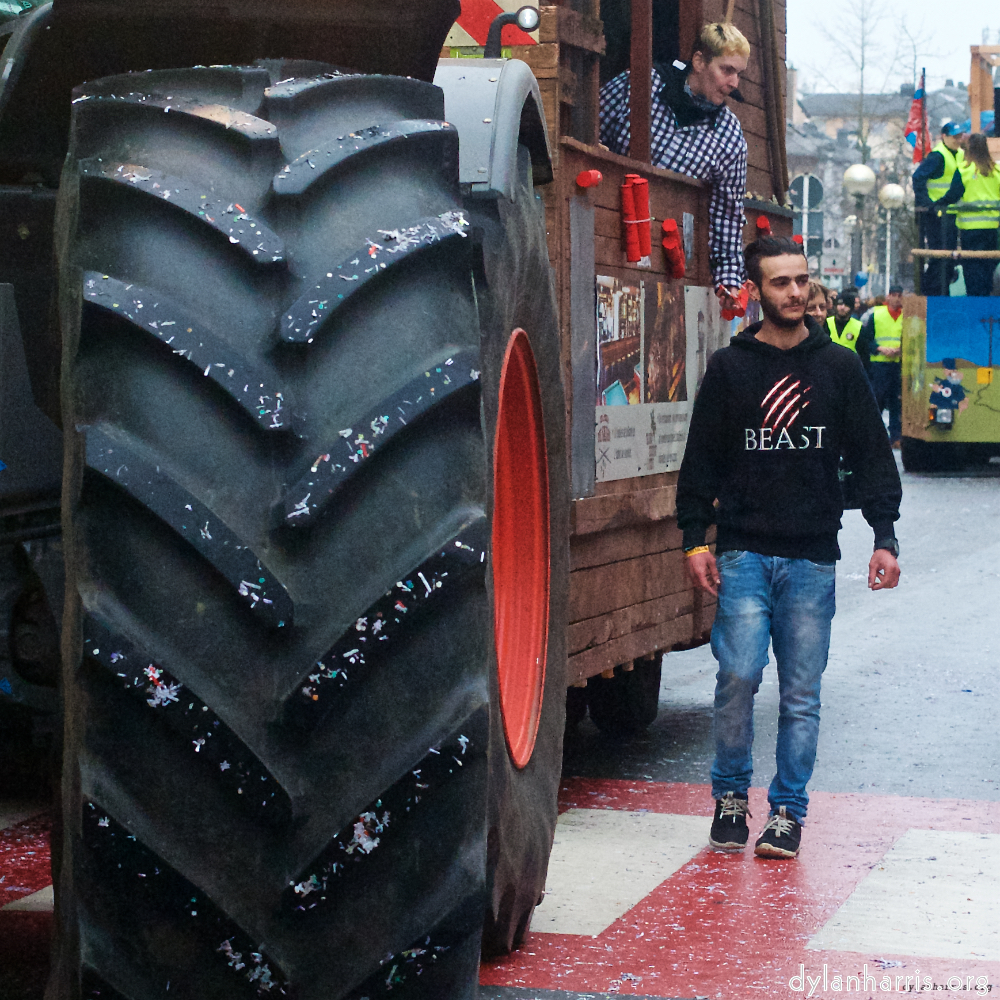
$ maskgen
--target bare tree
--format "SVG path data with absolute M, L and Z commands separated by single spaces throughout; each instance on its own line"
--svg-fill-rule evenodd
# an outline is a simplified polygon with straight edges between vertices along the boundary
M 934 58 L 940 56 L 939 52 L 932 50 L 930 46 L 934 39 L 933 32 L 925 28 L 923 20 L 915 27 L 907 22 L 907 16 L 905 13 L 901 18 L 899 30 L 901 36 L 900 45 L 905 48 L 907 57 L 911 64 L 911 77 L 915 90 L 918 85 L 918 69 L 929 57 Z
M 921 61 L 932 54 L 933 34 L 909 14 L 898 9 L 901 0 L 840 0 L 835 13 L 818 25 L 827 37 L 838 39 L 838 68 L 848 68 L 856 87 L 854 105 L 857 109 L 856 144 L 861 161 L 876 167 L 880 186 L 891 181 L 910 189 L 912 147 L 904 139 L 905 114 L 898 122 L 894 116 L 882 125 L 876 124 L 885 117 L 870 99 L 873 93 L 884 93 L 894 80 L 910 78 L 916 83 Z M 885 213 L 874 196 L 865 199 L 858 223 L 863 235 L 863 268 L 879 270 L 884 261 L 886 230 Z M 916 239 L 914 218 L 909 199 L 906 206 L 893 212 L 892 228 L 895 234 L 893 257 L 897 262 L 893 270 L 898 274 Z M 830 79 L 835 69 L 828 61 L 806 66 L 812 77 L 833 90 L 843 92 L 844 81 Z M 855 198 L 843 194 L 839 208 L 841 217 L 856 214 Z
M 879 29 L 894 13 L 884 0 L 842 0 L 838 6 L 836 24 L 828 21 L 821 22 L 821 29 L 830 37 L 844 39 L 845 43 L 838 49 L 838 55 L 852 66 L 858 83 L 857 145 L 863 162 L 867 162 L 870 152 L 868 144 L 870 124 L 865 104 L 865 78 L 874 75 L 883 78 L 878 90 L 882 91 L 898 67 L 900 53 L 899 36 L 895 38 L 893 51 L 887 59 L 883 54 L 885 49 L 879 36 Z M 810 66 L 811 72 L 828 83 L 832 83 L 820 66 Z

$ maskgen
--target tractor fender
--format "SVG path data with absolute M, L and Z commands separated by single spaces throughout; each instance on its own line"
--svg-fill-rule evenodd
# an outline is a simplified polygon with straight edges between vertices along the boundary
M 528 64 L 516 59 L 441 59 L 433 81 L 444 91 L 446 118 L 458 128 L 460 147 L 460 181 L 464 190 L 473 197 L 514 199 L 517 183 L 517 150 L 519 143 L 528 147 L 531 160 L 534 185 L 549 183 L 553 177 L 551 152 L 538 84 Z
M 39 33 L 49 26 L 52 6 L 51 2 L 40 5 L 30 12 L 20 15 L 15 21 L 4 24 L 0 37 L 8 35 L 9 39 L 3 50 L 3 57 L 0 61 L 0 115 L 4 113 L 27 61 L 27 55 Z

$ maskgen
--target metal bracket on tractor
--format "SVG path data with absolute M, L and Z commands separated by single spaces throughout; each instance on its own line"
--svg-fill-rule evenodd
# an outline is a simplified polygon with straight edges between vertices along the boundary
M 520 143 L 528 147 L 531 158 L 534 185 L 549 183 L 553 178 L 552 153 L 542 110 L 542 101 L 537 81 L 528 66 L 519 60 L 500 60 L 443 59 L 439 63 L 433 82 L 445 92 L 445 114 L 459 132 L 460 154 L 460 181 L 465 192 L 474 197 L 503 197 L 513 201 L 517 180 L 517 148 Z

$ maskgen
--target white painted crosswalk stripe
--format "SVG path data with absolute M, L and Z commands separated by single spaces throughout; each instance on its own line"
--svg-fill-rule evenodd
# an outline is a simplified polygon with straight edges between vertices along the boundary
M 54 896 L 53 885 L 48 886 L 29 895 L 11 902 L 1 908 L 5 912 L 52 912 L 54 904 Z
M 8 829 L 45 812 L 47 807 L 44 803 L 38 804 L 34 803 L 6 801 L 8 802 L 0 802 L 0 830 Z
M 531 926 L 533 932 L 597 936 L 707 846 L 709 820 L 702 816 L 608 810 L 572 809 L 559 816 L 549 868 L 544 901 L 535 911 Z
M 881 953 L 942 958 L 1000 960 L 1000 835 L 911 829 L 901 836 L 878 864 L 806 946 L 811 949 Z

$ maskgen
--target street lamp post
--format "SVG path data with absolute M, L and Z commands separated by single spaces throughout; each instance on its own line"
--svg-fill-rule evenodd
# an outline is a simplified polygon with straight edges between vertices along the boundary
M 845 237 L 849 238 L 852 249 L 851 253 L 852 257 L 851 261 L 847 262 L 844 267 L 844 272 L 848 274 L 847 278 L 841 277 L 841 288 L 854 285 L 854 272 L 850 270 L 853 264 L 853 248 L 855 244 L 855 234 L 857 229 L 860 224 L 857 216 L 852 214 L 847 216 L 843 220 L 843 229 Z
M 886 243 L 885 292 L 887 295 L 891 284 L 891 228 L 892 210 L 902 207 L 905 199 L 905 192 L 900 185 L 893 183 L 882 185 L 878 195 L 879 200 L 886 211 Z
M 862 222 L 865 197 L 874 189 L 876 181 L 875 175 L 871 168 L 864 164 L 854 164 L 845 171 L 843 179 L 843 186 L 846 193 L 854 196 L 858 222 L 855 228 L 852 243 L 852 285 L 862 266 Z

